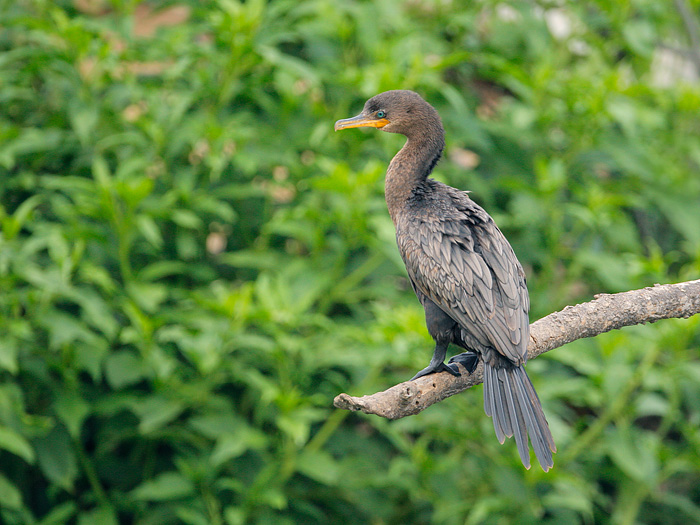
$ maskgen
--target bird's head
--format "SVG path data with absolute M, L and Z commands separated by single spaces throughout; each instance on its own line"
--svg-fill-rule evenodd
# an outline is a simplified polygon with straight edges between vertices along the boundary
M 429 131 L 442 133 L 442 126 L 440 118 L 435 109 L 421 98 L 417 93 L 407 90 L 392 90 L 377 95 L 369 99 L 365 104 L 361 113 L 354 117 L 337 121 L 334 127 L 336 131 L 344 129 L 360 127 L 373 127 L 388 132 L 402 134 L 410 138 Z

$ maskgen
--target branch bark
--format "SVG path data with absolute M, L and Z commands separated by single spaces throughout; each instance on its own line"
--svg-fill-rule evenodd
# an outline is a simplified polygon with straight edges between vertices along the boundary
M 531 324 L 528 357 L 532 359 L 546 352 L 578 339 L 590 337 L 626 326 L 649 323 L 668 318 L 687 318 L 700 312 L 700 280 L 662 285 L 615 294 L 602 294 L 595 296 L 595 300 L 573 306 L 568 306 L 561 311 L 553 313 Z M 433 374 L 415 380 L 401 383 L 381 392 L 356 398 L 343 393 L 334 398 L 334 407 L 378 415 L 392 420 L 416 414 L 435 403 L 483 382 L 483 368 L 481 362 L 474 373 L 470 375 L 463 370 L 461 378 L 445 373 Z

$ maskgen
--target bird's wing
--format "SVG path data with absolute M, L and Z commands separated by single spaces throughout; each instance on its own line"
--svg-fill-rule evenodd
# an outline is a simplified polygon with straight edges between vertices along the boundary
M 433 220 L 414 218 L 403 224 L 404 230 L 397 238 L 400 251 L 414 288 L 429 298 L 473 336 L 485 348 L 494 348 L 503 356 L 515 364 L 522 364 L 526 357 L 529 328 L 528 314 L 529 302 L 524 273 L 509 243 L 486 212 L 474 204 L 470 204 L 468 210 L 461 210 L 457 218 Z

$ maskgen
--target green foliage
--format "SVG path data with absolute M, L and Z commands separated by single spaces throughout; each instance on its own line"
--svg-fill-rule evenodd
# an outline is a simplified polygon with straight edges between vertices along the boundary
M 448 134 L 448 150 L 435 176 L 474 193 L 510 238 L 529 276 L 534 319 L 592 295 L 696 278 L 700 272 L 700 87 L 665 67 L 662 51 L 685 44 L 685 27 L 672 2 L 572 2 L 560 7 L 514 2 L 336 2 L 328 0 L 153 2 L 163 18 L 134 2 L 0 1 L 0 484 L 0 519 L 3 523 L 152 524 L 333 523 L 686 523 L 700 520 L 700 338 L 697 318 L 637 327 L 571 344 L 529 364 L 559 448 L 551 473 L 522 470 L 513 442 L 499 446 L 476 389 L 398 423 L 334 411 L 331 401 L 338 392 L 369 393 L 409 377 L 430 358 L 432 347 L 397 253 L 382 194 L 384 168 L 402 140 L 376 132 L 332 133 L 334 120 L 356 114 L 367 97 L 389 88 L 415 88 L 440 109 Z

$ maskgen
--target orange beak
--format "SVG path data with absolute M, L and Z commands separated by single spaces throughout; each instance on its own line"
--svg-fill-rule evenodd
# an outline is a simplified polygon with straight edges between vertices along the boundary
M 366 117 L 361 114 L 351 118 L 339 120 L 335 123 L 334 127 L 335 131 L 352 128 L 363 127 L 368 127 L 381 128 L 389 124 L 389 120 L 385 118 L 381 118 L 379 119 Z

